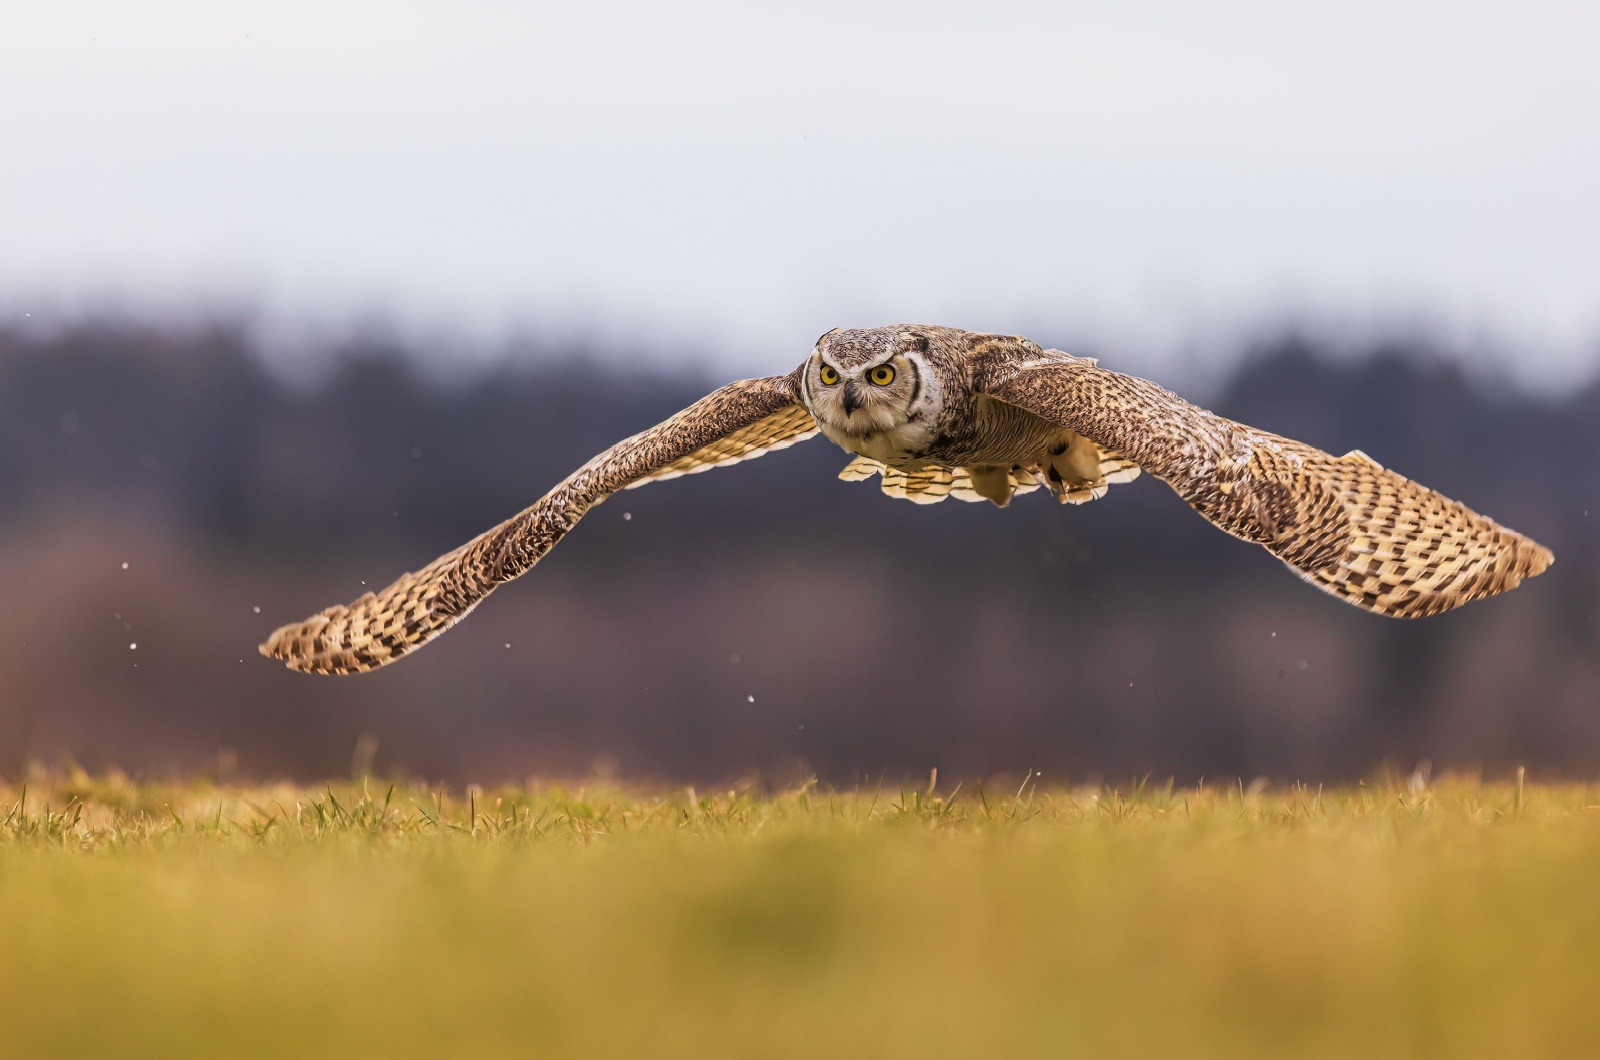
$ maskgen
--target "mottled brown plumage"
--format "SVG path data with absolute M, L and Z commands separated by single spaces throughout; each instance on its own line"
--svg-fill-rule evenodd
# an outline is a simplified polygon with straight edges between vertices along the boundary
M 821 433 L 857 456 L 840 476 L 853 481 L 880 474 L 884 492 L 923 504 L 956 497 L 1005 505 L 1013 495 L 1046 488 L 1062 502 L 1083 503 L 1145 470 L 1166 482 L 1199 513 L 1230 534 L 1262 545 L 1310 582 L 1359 607 L 1397 617 L 1425 617 L 1511 588 L 1548 567 L 1553 555 L 1538 544 L 1353 452 L 1342 457 L 1217 416 L 1153 384 L 1017 337 L 982 335 L 941 327 L 902 325 L 827 333 L 794 373 L 728 384 L 661 424 L 607 449 L 522 513 L 387 588 L 276 631 L 260 650 L 301 671 L 348 674 L 385 665 L 453 625 L 494 588 L 531 568 L 593 506 L 618 490 L 752 458 Z
M 732 431 L 722 438 L 628 484 L 624 488 L 633 489 L 651 482 L 670 479 L 736 463 L 787 447 L 818 434 L 819 427 L 803 405 L 792 404 L 747 426 Z
M 797 392 L 794 375 L 737 382 L 717 390 L 661 424 L 618 443 L 585 464 L 530 507 L 417 572 L 406 574 L 378 593 L 367 593 L 350 604 L 331 607 L 303 622 L 281 627 L 260 647 L 263 654 L 282 660 L 295 670 L 323 673 L 353 673 L 383 666 L 454 625 L 498 585 L 517 577 L 538 562 L 592 506 L 632 483 L 721 442 L 731 433 L 776 416 L 792 418 Z M 754 449 L 743 455 L 757 456 L 764 450 Z M 790 444 L 792 435 L 776 444 Z

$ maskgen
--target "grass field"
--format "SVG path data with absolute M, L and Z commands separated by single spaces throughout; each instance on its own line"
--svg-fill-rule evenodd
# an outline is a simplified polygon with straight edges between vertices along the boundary
M 1600 1056 L 1600 789 L 1447 779 L 1430 787 L 1381 782 L 1343 789 L 1061 789 L 1035 783 L 944 791 L 653 792 L 604 786 L 456 793 L 372 781 L 321 788 L 170 785 L 65 775 L 0 790 L 0 1056 L 410 1057 L 1565 1056 Z

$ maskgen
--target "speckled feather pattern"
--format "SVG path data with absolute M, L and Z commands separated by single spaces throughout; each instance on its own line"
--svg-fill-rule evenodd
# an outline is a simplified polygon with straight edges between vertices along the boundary
M 744 428 L 738 429 L 700 449 L 628 484 L 625 488 L 636 488 L 654 481 L 660 481 L 730 465 L 787 447 L 816 435 L 819 429 L 814 419 L 802 405 L 793 404 Z
M 453 626 L 497 586 L 530 570 L 592 507 L 617 490 L 719 442 L 733 433 L 784 412 L 793 427 L 797 383 L 792 375 L 735 382 L 716 391 L 661 424 L 614 445 L 580 468 L 529 508 L 418 571 L 404 575 L 382 591 L 367 594 L 349 604 L 331 607 L 303 622 L 280 627 L 261 647 L 262 653 L 304 672 L 343 674 L 374 669 L 396 659 Z
M 1508 590 L 1548 568 L 1554 557 L 1547 549 L 1452 500 L 1381 466 L 1359 451 L 1337 457 L 1303 443 L 1249 427 L 1207 411 L 1150 382 L 1110 371 L 1053 350 L 1037 358 L 993 353 L 977 368 L 977 385 L 999 399 L 1034 412 L 1112 446 L 1167 483 L 1200 514 L 1232 535 L 1263 545 L 1311 583 L 1359 607 L 1394 617 L 1424 617 Z
M 952 497 L 1005 504 L 1012 496 L 1046 488 L 1064 503 L 1082 503 L 1145 470 L 1165 481 L 1200 514 L 1230 534 L 1263 545 L 1311 583 L 1359 607 L 1396 617 L 1422 617 L 1513 588 L 1552 563 L 1551 553 L 1531 540 L 1354 452 L 1341 457 L 1213 414 L 1156 385 L 1014 336 L 983 335 L 921 324 L 825 334 L 806 363 L 788 375 L 731 383 L 658 425 L 613 446 L 586 464 L 525 511 L 387 588 L 275 631 L 260 650 L 299 671 L 347 674 L 381 667 L 450 628 L 497 586 L 528 571 L 596 504 L 618 490 L 749 459 L 829 430 L 816 399 L 822 351 L 848 368 L 900 357 L 923 401 L 903 417 L 919 447 L 874 458 L 861 449 L 839 477 L 854 481 L 880 475 L 885 493 L 924 504 Z M 835 420 L 833 438 L 855 444 Z

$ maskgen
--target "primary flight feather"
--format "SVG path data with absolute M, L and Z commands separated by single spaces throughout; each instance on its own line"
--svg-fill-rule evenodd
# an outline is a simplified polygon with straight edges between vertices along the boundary
M 1554 556 L 1539 544 L 1354 452 L 1340 456 L 1215 415 L 1146 380 L 1100 368 L 1095 361 L 1041 348 L 1027 339 L 919 325 L 832 331 L 820 338 L 806 361 L 788 375 L 735 382 L 720 388 L 657 426 L 617 443 L 574 472 L 530 508 L 390 586 L 275 631 L 260 650 L 299 671 L 357 673 L 386 665 L 452 626 L 497 586 L 526 572 L 596 504 L 622 489 L 745 460 L 820 434 L 856 456 L 840 476 L 850 481 L 880 475 L 884 492 L 923 504 L 956 498 L 1006 505 L 1014 494 L 1046 489 L 1065 504 L 1089 501 L 1144 471 L 1162 479 L 1200 514 L 1230 534 L 1262 545 L 1312 584 L 1366 610 L 1397 617 L 1422 617 L 1513 588 L 1548 567 Z

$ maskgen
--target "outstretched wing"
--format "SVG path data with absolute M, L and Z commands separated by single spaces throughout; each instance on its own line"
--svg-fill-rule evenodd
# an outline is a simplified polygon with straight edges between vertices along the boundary
M 632 489 L 654 481 L 659 481 L 729 465 L 762 456 L 769 452 L 785 448 L 816 435 L 820 429 L 803 405 L 793 404 L 740 429 L 736 430 L 688 455 L 629 483 L 625 488 Z
M 1232 535 L 1263 545 L 1311 583 L 1357 606 L 1394 617 L 1423 617 L 1510 589 L 1545 570 L 1553 560 L 1551 551 L 1448 498 L 1384 468 L 1357 450 L 1338 458 L 1306 444 L 1237 423 L 1192 404 L 1150 382 L 1097 367 L 1096 363 L 1051 350 L 1035 361 L 995 353 L 977 368 L 978 390 L 1067 427 L 1121 453 L 1168 484 L 1203 516 Z
M 386 588 L 275 631 L 259 650 L 298 671 L 348 674 L 382 667 L 443 632 L 463 617 L 494 588 L 528 571 L 594 506 L 613 493 L 645 477 L 715 451 L 728 439 L 774 421 L 787 425 L 780 441 L 784 446 L 798 439 L 798 375 L 741 381 L 724 386 L 660 424 L 614 445 L 587 463 L 526 510 L 416 572 L 404 575 Z M 692 464 L 692 470 L 726 460 L 726 453 Z M 776 445 L 746 448 L 743 455 L 755 455 Z

